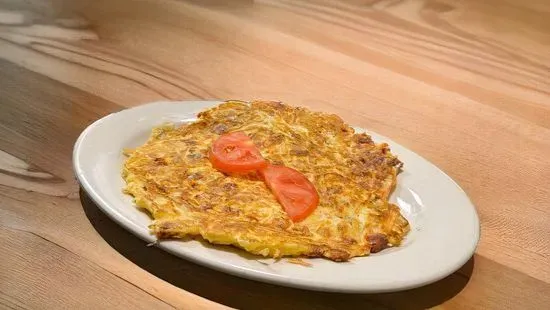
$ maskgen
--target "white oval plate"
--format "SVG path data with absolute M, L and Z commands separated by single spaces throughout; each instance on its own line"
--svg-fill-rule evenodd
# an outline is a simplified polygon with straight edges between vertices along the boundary
M 473 254 L 479 238 L 479 221 L 474 207 L 465 193 L 453 180 L 436 167 L 415 153 L 379 135 L 369 132 L 376 142 L 387 142 L 393 151 L 405 165 L 403 173 L 399 173 L 397 187 L 390 199 L 399 206 L 411 225 L 411 230 L 402 245 L 370 256 L 355 258 L 348 262 L 338 263 L 323 259 L 307 259 L 313 266 L 307 267 L 290 263 L 285 259 L 277 261 L 248 255 L 243 251 L 224 246 L 214 246 L 197 241 L 162 241 L 157 246 L 181 257 L 209 267 L 241 277 L 282 285 L 314 290 L 358 293 L 395 291 L 417 287 L 439 280 L 460 268 Z M 133 205 L 131 197 L 122 193 L 124 182 L 121 177 L 122 149 L 136 147 L 144 143 L 149 136 L 152 128 L 166 122 L 180 123 L 194 120 L 197 113 L 218 103 L 217 101 L 188 101 L 184 102 L 156 102 L 109 115 L 95 122 L 83 131 L 75 144 L 73 156 L 74 169 L 81 185 L 103 211 L 115 221 L 143 240 L 153 242 L 156 238 L 150 234 L 148 229 L 151 219 Z

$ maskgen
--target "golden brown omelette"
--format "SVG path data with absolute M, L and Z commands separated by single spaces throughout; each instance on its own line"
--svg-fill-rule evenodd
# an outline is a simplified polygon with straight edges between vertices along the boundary
M 271 257 L 294 256 L 324 257 L 337 261 L 344 261 L 356 256 L 362 256 L 400 243 L 409 230 L 408 222 L 401 214 L 398 207 L 388 202 L 388 197 L 396 182 L 396 175 L 402 164 L 390 151 L 387 144 L 374 144 L 369 135 L 356 133 L 337 116 L 316 112 L 275 102 L 253 102 L 228 101 L 198 114 L 198 121 L 180 126 L 168 125 L 155 128 L 149 140 L 142 146 L 127 152 L 128 157 L 123 166 L 123 177 L 127 184 L 125 192 L 133 196 L 137 205 L 150 213 L 154 219 L 149 228 L 159 239 L 193 237 L 200 237 L 212 243 L 237 246 L 251 253 Z M 300 171 L 315 185 L 320 197 L 319 205 L 311 215 L 301 222 L 293 223 L 263 181 L 254 173 L 243 175 L 226 175 L 213 168 L 208 159 L 209 147 L 221 134 L 242 130 L 252 139 L 265 158 L 274 164 L 284 165 Z

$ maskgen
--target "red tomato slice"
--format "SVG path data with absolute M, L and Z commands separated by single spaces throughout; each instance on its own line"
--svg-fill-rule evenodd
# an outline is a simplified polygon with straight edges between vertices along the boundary
M 213 144 L 209 153 L 209 159 L 214 168 L 226 173 L 240 173 L 252 171 L 264 168 L 269 164 L 262 156 L 260 152 L 256 147 L 251 139 L 244 132 L 234 132 L 220 136 Z
M 319 202 L 319 196 L 313 184 L 301 173 L 293 169 L 284 166 L 268 165 L 267 167 L 259 171 L 264 180 L 292 221 L 297 222 L 301 221 L 311 214 L 316 208 Z

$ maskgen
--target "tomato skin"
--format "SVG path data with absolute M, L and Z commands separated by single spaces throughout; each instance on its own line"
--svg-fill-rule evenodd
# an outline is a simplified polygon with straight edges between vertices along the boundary
M 270 165 L 263 157 L 250 138 L 244 132 L 235 132 L 223 135 L 213 142 L 212 146 L 209 152 L 209 159 L 213 167 L 222 172 L 227 173 L 244 173 L 257 171 L 283 208 L 291 220 L 295 222 L 302 221 L 316 209 L 319 203 L 319 196 L 313 184 L 301 173 L 291 168 L 277 165 Z
M 244 132 L 233 132 L 221 136 L 213 142 L 212 146 L 209 152 L 209 159 L 214 168 L 225 173 L 244 173 L 253 171 L 264 168 L 269 164 L 262 156 L 260 152 L 256 147 L 251 139 Z
M 309 216 L 317 207 L 319 202 L 319 196 L 313 184 L 301 173 L 289 167 L 273 165 L 269 165 L 265 168 L 258 171 L 276 198 L 293 222 L 298 222 L 303 220 Z

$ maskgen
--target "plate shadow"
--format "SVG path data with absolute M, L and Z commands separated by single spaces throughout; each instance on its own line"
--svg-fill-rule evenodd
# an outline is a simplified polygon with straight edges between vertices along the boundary
M 245 279 L 230 275 L 207 268 L 185 260 L 155 247 L 146 247 L 146 242 L 133 235 L 113 221 L 99 209 L 85 191 L 80 189 L 80 198 L 85 214 L 95 229 L 109 245 L 129 260 L 155 276 L 168 282 L 182 289 L 218 303 L 231 307 L 241 309 L 274 309 L 278 310 L 282 308 L 299 309 L 353 309 L 363 307 L 371 309 L 424 309 L 433 307 L 443 303 L 458 294 L 468 283 L 474 267 L 474 256 L 456 272 L 441 280 L 423 287 L 394 293 L 362 294 L 352 294 L 317 292 L 279 286 Z

